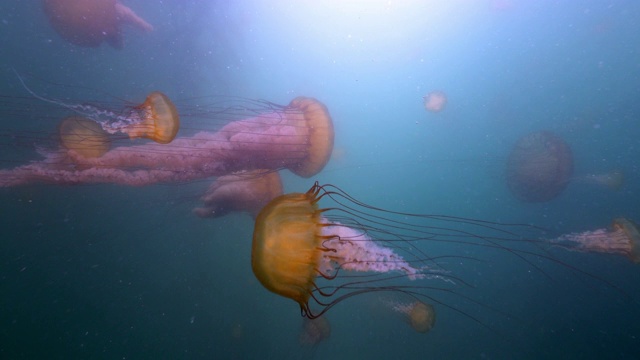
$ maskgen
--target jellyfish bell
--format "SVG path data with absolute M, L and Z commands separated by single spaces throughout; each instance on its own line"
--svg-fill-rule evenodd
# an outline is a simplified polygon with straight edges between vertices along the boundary
M 153 27 L 129 8 L 125 6 L 116 0 L 43 0 L 44 11 L 51 25 L 60 36 L 74 45 L 85 47 L 97 47 L 106 42 L 114 48 L 121 49 L 123 42 L 120 28 L 122 24 L 128 24 L 145 31 L 152 31 Z
M 161 144 L 168 144 L 175 138 L 178 132 L 180 125 L 179 115 L 175 105 L 165 94 L 156 91 L 149 94 L 144 102 L 136 107 L 124 117 L 118 117 L 116 122 L 104 122 L 103 125 L 109 131 L 126 133 L 131 139 L 142 138 L 149 139 Z
M 573 172 L 573 156 L 570 148 L 562 138 L 548 131 L 541 131 L 529 134 L 519 139 L 514 146 L 507 160 L 506 180 L 510 191 L 519 199 L 526 202 L 543 202 L 551 200 L 558 196 L 565 188 Z
M 432 305 L 418 301 L 413 304 L 409 315 L 413 329 L 420 333 L 425 333 L 430 331 L 433 327 L 435 323 L 435 311 Z
M 445 93 L 441 91 L 432 91 L 423 97 L 424 107 L 427 111 L 432 112 L 438 112 L 442 111 L 445 107 L 447 103 L 447 97 Z
M 550 241 L 555 245 L 568 250 L 584 252 L 593 252 L 623 255 L 635 263 L 640 263 L 640 229 L 636 223 L 624 218 L 618 218 L 613 220 L 611 229 L 600 229 L 578 233 L 572 233 L 563 235 Z
M 65 149 L 75 151 L 81 156 L 88 158 L 95 158 L 104 155 L 109 149 L 110 144 L 108 134 L 95 122 L 85 118 L 76 116 L 64 118 L 59 127 L 59 132 L 61 144 Z
M 231 212 L 248 212 L 251 216 L 255 218 L 260 210 L 270 201 L 276 197 L 282 195 L 282 183 L 278 172 L 265 170 L 256 170 L 254 171 L 247 171 L 219 177 L 211 185 L 204 196 L 200 199 L 204 202 L 204 206 L 194 209 L 194 213 L 200 217 L 205 218 L 214 218 L 223 216 Z

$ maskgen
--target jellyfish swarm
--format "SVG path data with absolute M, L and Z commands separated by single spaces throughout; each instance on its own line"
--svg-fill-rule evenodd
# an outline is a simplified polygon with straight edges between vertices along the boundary
M 428 333 L 434 326 L 436 317 L 435 310 L 432 305 L 424 303 L 421 301 L 417 300 L 410 303 L 400 303 L 398 302 L 390 304 L 393 310 L 403 315 L 415 331 L 421 333 Z
M 610 230 L 604 229 L 600 229 L 578 233 L 574 233 L 563 235 L 552 241 L 556 245 L 569 250 L 585 252 L 594 252 L 616 254 L 625 256 L 635 263 L 640 263 L 640 232 L 637 224 L 624 218 L 616 218 L 613 222 Z
M 298 97 L 285 106 L 268 102 L 243 99 L 233 99 L 230 106 L 224 98 L 221 105 L 216 102 L 202 104 L 184 103 L 186 117 L 193 123 L 204 121 L 201 128 L 188 128 L 192 135 L 178 137 L 169 144 L 123 144 L 119 147 L 112 144 L 111 149 L 99 158 L 87 158 L 79 155 L 75 152 L 56 149 L 43 152 L 47 159 L 10 169 L 0 170 L 0 186 L 15 186 L 38 182 L 60 184 L 113 183 L 138 186 L 159 183 L 179 183 L 226 175 L 241 171 L 259 169 L 276 170 L 286 168 L 301 176 L 308 177 L 320 171 L 329 160 L 333 146 L 333 127 L 331 118 L 326 107 L 313 98 Z M 12 105 L 4 110 L 15 116 L 24 113 L 31 114 L 27 108 Z M 14 134 L 10 132 L 4 134 L 9 147 L 13 142 Z M 57 102 L 44 102 L 50 105 L 64 108 Z M 85 110 L 86 105 L 76 105 L 73 109 Z M 26 133 L 25 139 L 39 136 Z M 89 109 L 102 107 L 90 105 Z M 8 102 L 19 100 L 11 97 Z M 28 141 L 30 146 L 37 141 Z M 209 128 L 218 128 L 215 132 Z
M 447 103 L 447 97 L 445 93 L 441 91 L 432 91 L 423 97 L 424 106 L 427 111 L 432 112 L 438 112 L 442 111 L 445 107 Z
M 200 217 L 205 218 L 215 218 L 223 216 L 232 212 L 248 212 L 251 216 L 255 218 L 261 209 L 269 202 L 276 197 L 282 195 L 282 183 L 279 175 L 276 171 L 261 170 L 247 171 L 219 177 L 213 182 L 201 199 L 204 203 L 203 207 L 194 208 L 194 213 Z
M 506 179 L 510 191 L 519 199 L 526 202 L 545 202 L 553 199 L 563 191 L 572 175 L 573 169 L 573 157 L 570 147 L 559 137 L 548 131 L 542 131 L 528 134 L 517 141 L 510 154 L 507 161 Z
M 114 48 L 120 49 L 123 45 L 123 41 L 120 27 L 124 23 L 145 31 L 152 31 L 153 27 L 129 8 L 115 0 L 43 0 L 44 11 L 51 25 L 60 36 L 74 45 L 86 47 L 98 47 L 105 41 Z

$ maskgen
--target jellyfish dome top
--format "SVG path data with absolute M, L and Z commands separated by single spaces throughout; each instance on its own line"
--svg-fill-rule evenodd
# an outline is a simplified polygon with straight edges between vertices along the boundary
M 519 199 L 526 202 L 543 202 L 551 200 L 558 196 L 564 189 L 569 181 L 573 172 L 573 156 L 570 148 L 562 138 L 548 131 L 541 131 L 529 134 L 519 139 L 513 148 L 508 158 L 506 176 L 508 186 L 511 192 Z
M 409 315 L 411 320 L 411 324 L 414 330 L 421 333 L 425 333 L 431 330 L 435 323 L 435 311 L 432 305 L 417 301 L 412 306 Z

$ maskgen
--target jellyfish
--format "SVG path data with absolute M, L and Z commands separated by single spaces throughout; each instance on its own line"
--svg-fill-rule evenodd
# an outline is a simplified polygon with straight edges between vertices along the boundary
M 416 300 L 410 303 L 400 303 L 396 302 L 391 304 L 393 310 L 403 315 L 403 316 L 415 331 L 421 333 L 427 333 L 434 327 L 436 315 L 434 307 L 419 300 Z
M 211 185 L 204 196 L 200 199 L 204 202 L 205 207 L 199 207 L 194 209 L 194 213 L 200 217 L 205 218 L 214 218 L 223 216 L 231 212 L 247 212 L 254 218 L 263 207 L 275 197 L 282 195 L 282 183 L 278 172 L 263 170 L 255 170 L 253 171 L 247 171 L 219 177 Z
M 468 283 L 451 268 L 451 264 L 476 262 L 481 259 L 466 254 L 477 254 L 471 249 L 478 247 L 490 250 L 503 251 L 520 259 L 536 269 L 544 273 L 535 263 L 542 258 L 560 264 L 539 246 L 547 242 L 516 234 L 519 228 L 523 232 L 536 231 L 535 227 L 520 224 L 505 224 L 441 215 L 425 215 L 396 212 L 365 204 L 334 185 L 316 183 L 305 193 L 289 193 L 275 198 L 261 210 L 256 219 L 253 236 L 251 263 L 254 275 L 267 290 L 297 303 L 303 316 L 313 318 L 320 316 L 342 301 L 365 293 L 386 292 L 405 295 L 457 311 L 481 323 L 478 319 L 438 298 L 440 296 L 453 296 L 498 313 L 502 310 L 475 301 L 463 293 Z M 463 253 L 446 253 L 445 247 L 432 248 L 427 254 L 421 243 L 463 246 Z M 416 321 L 420 322 L 424 307 L 416 308 Z M 319 201 L 332 203 L 328 206 L 320 208 Z
M 443 110 L 447 103 L 447 97 L 445 93 L 441 91 L 432 91 L 423 97 L 425 109 L 430 112 L 439 112 Z
M 32 92 L 34 99 L 64 110 L 72 110 L 97 122 L 108 132 L 125 132 L 130 138 L 149 137 L 157 143 L 125 143 L 112 141 L 108 151 L 98 157 L 88 157 L 64 147 L 38 149 L 45 159 L 8 169 L 0 169 L 0 188 L 35 183 L 66 184 L 111 183 L 134 186 L 148 185 L 158 183 L 181 183 L 258 169 L 273 170 L 288 169 L 300 176 L 309 177 L 322 170 L 330 158 L 334 139 L 332 120 L 325 105 L 313 98 L 303 97 L 294 98 L 288 105 L 278 105 L 270 102 L 233 98 L 224 98 L 211 104 L 184 102 L 182 107 L 191 127 L 184 129 L 187 134 L 175 137 L 180 121 L 174 105 L 166 97 L 154 92 L 144 104 L 118 114 L 105 110 L 104 105 L 73 105 L 41 97 Z M 11 116 L 32 116 L 30 99 L 9 98 L 18 105 L 11 104 L 4 109 Z M 30 131 L 23 139 L 27 146 L 46 138 Z M 6 133 L 5 140 L 10 147 L 16 138 L 15 134 Z M 51 116 L 49 112 L 36 108 L 36 115 Z M 6 157 L 15 152 L 6 152 Z
M 548 131 L 541 131 L 532 133 L 521 138 L 514 146 L 507 160 L 506 180 L 510 191 L 519 199 L 526 202 L 545 202 L 553 199 L 563 191 L 572 175 L 573 169 L 573 157 L 570 147 L 558 136 Z
M 618 218 L 613 220 L 611 229 L 600 229 L 578 233 L 572 233 L 560 236 L 559 238 L 552 240 L 553 244 L 569 250 L 584 252 L 596 252 L 622 255 L 628 258 L 635 263 L 640 263 L 640 231 L 638 225 L 631 221 L 624 218 Z
M 321 342 L 326 339 L 330 337 L 331 331 L 331 326 L 328 320 L 323 316 L 314 319 L 304 318 L 302 320 L 302 328 L 299 337 L 299 344 L 306 346 L 317 346 Z
M 75 45 L 85 47 L 98 47 L 105 41 L 114 48 L 120 49 L 123 45 L 122 33 L 120 27 L 124 24 L 130 25 L 147 32 L 152 31 L 154 27 L 137 15 L 133 10 L 116 0 L 43 0 L 44 11 L 50 23 L 57 33 L 66 40 Z
M 78 116 L 64 118 L 59 127 L 60 141 L 63 147 L 76 152 L 81 156 L 88 158 L 93 158 L 103 156 L 109 149 L 110 144 L 109 142 L 108 133 L 94 121 Z

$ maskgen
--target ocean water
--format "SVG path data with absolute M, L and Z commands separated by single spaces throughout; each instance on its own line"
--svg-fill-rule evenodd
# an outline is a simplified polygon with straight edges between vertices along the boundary
M 0 169 L 7 170 L 41 158 L 36 149 L 53 145 L 59 118 L 69 110 L 33 97 L 20 82 L 19 76 L 38 95 L 67 102 L 121 107 L 142 102 L 147 93 L 158 89 L 173 99 L 179 110 L 220 97 L 260 99 L 283 105 L 301 94 L 319 99 L 330 111 L 336 132 L 333 156 L 323 170 L 311 178 L 301 178 L 286 170 L 281 171 L 285 192 L 305 192 L 316 181 L 334 184 L 366 203 L 403 213 L 440 214 L 505 223 L 526 223 L 542 228 L 540 242 L 565 234 L 608 227 L 616 216 L 639 222 L 640 88 L 640 4 L 635 1 L 241 1 L 163 1 L 121 0 L 155 28 L 148 33 L 123 25 L 123 47 L 82 47 L 69 43 L 52 28 L 40 1 L 0 2 Z M 429 358 L 440 359 L 635 359 L 640 357 L 640 267 L 620 255 L 572 252 L 552 247 L 533 247 L 545 256 L 519 256 L 508 250 L 423 241 L 417 245 L 421 252 L 451 254 L 453 260 L 442 264 L 459 279 L 450 293 L 437 290 L 448 285 L 435 278 L 422 281 L 420 290 L 435 305 L 437 325 L 427 334 L 415 333 L 404 318 L 384 305 L 391 294 L 374 292 L 348 298 L 327 311 L 332 335 L 312 346 L 299 343 L 302 321 L 298 305 L 263 288 L 251 271 L 252 218 L 244 212 L 203 220 L 191 213 L 212 179 L 135 187 L 113 184 L 63 185 L 37 183 L 0 189 L 0 359 L 266 358 L 279 359 Z M 507 158 L 514 144 L 523 136 L 543 129 L 557 134 L 572 148 L 574 175 L 558 197 L 543 203 L 524 203 L 510 193 L 505 176 Z M 583 180 L 591 174 L 624 172 L 625 183 L 617 190 Z M 440 112 L 426 112 L 422 97 L 435 89 L 447 93 L 447 106 Z M 204 120 L 182 116 L 183 127 L 206 127 Z

